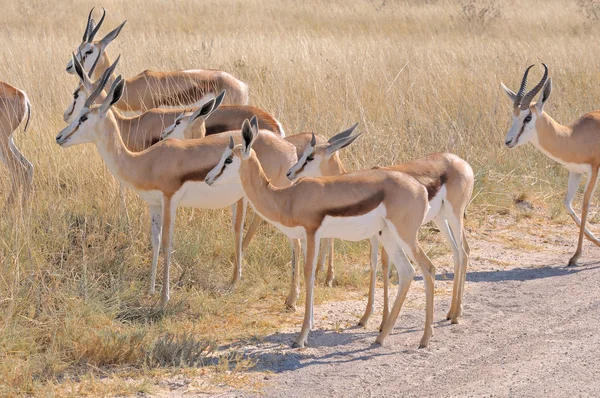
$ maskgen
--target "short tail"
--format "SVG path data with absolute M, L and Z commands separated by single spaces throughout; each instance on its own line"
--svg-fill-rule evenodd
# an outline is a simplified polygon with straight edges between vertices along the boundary
M 26 123 L 24 128 L 24 132 L 27 132 L 27 128 L 28 128 L 31 116 L 31 105 L 29 100 L 27 96 L 25 96 L 26 103 L 27 109 L 27 118 Z

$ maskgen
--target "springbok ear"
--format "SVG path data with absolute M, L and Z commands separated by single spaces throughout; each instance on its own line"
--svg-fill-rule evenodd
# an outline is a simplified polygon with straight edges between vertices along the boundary
M 215 104 L 213 108 L 213 111 L 217 110 L 222 103 L 226 93 L 226 90 L 222 90 L 220 94 L 215 98 Z
M 212 98 L 207 102 L 203 105 L 191 115 L 191 121 L 195 121 L 198 118 L 202 118 L 203 120 L 207 119 L 210 114 L 214 111 L 215 107 L 215 98 Z
M 242 126 L 243 148 L 243 158 L 246 159 L 249 157 L 252 146 L 257 137 L 258 133 L 252 124 L 252 121 L 248 121 L 246 118 Z
M 79 77 L 81 82 L 88 91 L 91 91 L 93 88 L 93 83 L 89 78 L 83 67 L 79 61 L 76 57 L 74 53 L 72 53 L 72 60 L 76 73 Z
M 312 133 L 311 140 L 309 144 L 309 146 L 314 148 L 316 145 L 316 137 L 313 131 Z
M 340 139 L 349 137 L 356 128 L 358 126 L 358 122 L 346 130 L 342 132 L 335 135 L 328 140 L 328 143 L 332 143 Z
M 99 109 L 99 113 L 102 115 L 106 114 L 112 105 L 119 101 L 123 95 L 125 82 L 120 75 L 119 75 L 115 81 L 112 85 L 110 90 L 107 96 L 102 104 Z
M 363 134 L 362 131 L 361 133 L 348 137 L 339 139 L 329 144 L 326 148 L 326 156 L 328 157 L 332 156 L 335 152 L 351 144 L 359 137 Z
M 544 105 L 548 99 L 551 93 L 552 89 L 552 82 L 550 77 L 548 77 L 547 81 L 546 81 L 542 90 L 542 92 L 536 104 L 537 105 L 535 105 L 539 112 L 542 112 L 543 110 Z
M 250 122 L 254 135 L 257 136 L 258 134 L 259 129 L 257 117 L 255 114 L 251 119 Z
M 511 90 L 507 87 L 501 82 L 501 86 L 502 88 L 506 93 L 510 99 L 513 104 L 518 96 Z
M 232 150 L 233 150 L 235 145 L 234 140 L 232 135 L 230 135 L 229 149 Z
M 105 37 L 101 39 L 100 43 L 102 47 L 102 50 L 106 48 L 119 34 L 126 23 L 127 21 L 126 19 L 124 22 L 112 31 L 108 33 Z

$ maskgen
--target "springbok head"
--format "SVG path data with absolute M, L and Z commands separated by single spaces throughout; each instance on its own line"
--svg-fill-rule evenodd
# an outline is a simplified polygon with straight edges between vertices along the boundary
M 502 83 L 500 84 L 513 103 L 512 125 L 505 139 L 505 145 L 509 148 L 513 148 L 524 144 L 531 140 L 537 133 L 536 128 L 536 121 L 543 112 L 543 108 L 550 95 L 552 87 L 551 78 L 548 77 L 548 67 L 543 63 L 544 73 L 542 78 L 538 84 L 530 91 L 526 93 L 528 73 L 534 65 L 529 66 L 524 73 L 519 90 L 516 94 L 508 88 Z M 541 95 L 536 103 L 532 105 L 531 101 L 541 90 Z
M 187 139 L 195 137 L 192 133 L 196 128 L 197 123 L 201 123 L 201 134 L 195 136 L 201 137 L 205 136 L 205 130 L 204 123 L 211 113 L 215 111 L 222 103 L 226 92 L 223 90 L 216 98 L 208 100 L 195 111 L 191 112 L 185 111 L 179 114 L 173 123 L 164 130 L 161 135 L 161 139 L 171 138 L 182 139 Z M 207 98 L 215 97 L 212 93 L 206 95 L 202 100 L 203 103 Z
M 104 21 L 106 13 L 104 7 L 102 16 L 97 25 L 94 26 L 94 22 L 92 15 L 94 8 L 89 13 L 88 19 L 81 43 L 75 52 L 75 56 L 79 62 L 83 65 L 85 71 L 88 71 L 89 76 L 93 76 L 97 66 L 102 65 L 108 65 L 105 51 L 107 47 L 119 34 L 127 21 L 124 22 L 100 40 L 93 40 Z M 76 72 L 73 60 L 70 59 L 65 70 L 70 74 L 75 74 Z
M 100 105 L 94 103 L 104 88 L 108 81 L 108 76 L 104 74 L 101 81 L 90 94 L 77 117 L 57 135 L 56 140 L 57 144 L 64 148 L 80 144 L 89 143 L 97 143 L 103 140 L 111 131 L 110 122 L 115 123 L 114 118 L 109 112 L 111 107 L 120 100 L 124 90 L 125 82 L 120 75 L 116 79 L 113 83 L 104 101 Z
M 114 71 L 120 59 L 120 54 L 111 66 L 105 70 L 101 77 L 96 82 L 92 82 L 89 75 L 85 71 L 82 65 L 76 57 L 74 53 L 72 56 L 72 61 L 75 67 L 76 74 L 79 75 L 80 83 L 73 93 L 73 101 L 63 114 L 63 118 L 65 122 L 70 123 L 79 115 L 84 107 L 84 104 L 87 103 L 91 93 L 95 92 L 96 89 L 105 79 L 108 80 Z
M 330 138 L 327 142 L 318 144 L 314 132 L 310 142 L 296 164 L 289 169 L 286 175 L 292 181 L 302 176 L 313 177 L 317 177 L 325 175 L 331 175 L 326 170 L 335 168 L 337 164 L 330 164 L 339 162 L 336 156 L 337 151 L 353 143 L 359 137 L 364 133 L 351 135 L 358 125 L 358 122 L 348 129 Z
M 225 150 L 219 162 L 207 175 L 205 179 L 205 184 L 212 185 L 234 184 L 240 182 L 239 170 L 243 162 L 250 158 L 253 144 L 259 135 L 258 119 L 254 115 L 251 120 L 246 119 L 242 125 L 242 133 L 243 143 L 239 145 L 235 145 L 232 135 L 230 141 L 229 145 Z

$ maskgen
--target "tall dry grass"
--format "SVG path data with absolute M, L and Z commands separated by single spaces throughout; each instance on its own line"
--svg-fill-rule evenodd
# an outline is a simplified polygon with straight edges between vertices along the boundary
M 0 221 L 0 394 L 69 392 L 61 387 L 76 379 L 89 386 L 89 375 L 126 369 L 149 376 L 155 363 L 176 363 L 151 356 L 164 350 L 166 335 L 171 345 L 182 339 L 188 347 L 205 347 L 199 342 L 188 342 L 189 336 L 221 343 L 235 337 L 266 334 L 292 316 L 282 312 L 289 274 L 287 241 L 270 227 L 263 226 L 245 256 L 243 282 L 233 290 L 227 285 L 232 271 L 233 251 L 229 211 L 180 210 L 176 225 L 172 301 L 166 313 L 152 312 L 153 299 L 145 298 L 150 259 L 148 210 L 132 193 L 127 196 L 128 217 L 120 210 L 116 185 L 91 144 L 62 150 L 53 140 L 63 126 L 62 114 L 78 81 L 64 70 L 71 51 L 78 45 L 90 7 L 102 5 L 109 11 L 101 36 L 126 18 L 130 22 L 108 50 L 112 58 L 124 54 L 118 69 L 127 77 L 146 69 L 222 68 L 250 84 L 251 103 L 275 114 L 289 134 L 309 130 L 330 136 L 357 121 L 367 134 L 342 155 L 349 169 L 393 164 L 437 151 L 452 151 L 472 163 L 477 180 L 470 221 L 475 227 L 487 212 L 506 212 L 515 196 L 526 193 L 530 199 L 554 209 L 563 194 L 566 172 L 529 146 L 509 152 L 503 145 L 511 109 L 499 81 L 516 88 L 524 68 L 531 63 L 547 62 L 555 87 L 546 110 L 559 121 L 568 122 L 583 112 L 598 108 L 599 30 L 571 1 L 389 1 L 384 0 L 336 1 L 164 1 L 156 0 L 53 2 L 34 0 L 26 2 L 6 1 L 2 3 L 0 78 L 28 92 L 33 106 L 33 119 L 28 135 L 18 134 L 17 142 L 35 166 L 35 195 L 29 207 L 4 212 Z M 338 290 L 319 289 L 319 299 L 365 286 L 366 244 L 339 243 L 337 264 L 357 264 L 338 268 Z M 486 3 L 498 8 L 498 12 L 483 20 L 467 15 L 464 6 L 485 7 Z M 8 192 L 8 175 L 0 168 L 0 192 Z M 143 382 L 133 388 L 147 389 Z

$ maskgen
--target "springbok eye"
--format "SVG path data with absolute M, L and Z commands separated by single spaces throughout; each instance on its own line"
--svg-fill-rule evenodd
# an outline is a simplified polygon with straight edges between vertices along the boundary
M 73 93 L 73 98 L 76 100 L 78 97 L 78 91 L 77 91 Z
M 92 54 L 93 50 L 91 49 L 87 51 L 86 50 L 85 55 L 89 55 Z
M 308 161 L 312 161 L 314 160 L 314 156 L 312 155 L 309 156 L 305 159 Z
M 531 114 L 529 114 L 525 117 L 524 122 L 525 123 L 529 123 L 532 119 L 532 118 Z
M 80 119 L 80 123 L 82 123 L 86 121 L 87 119 L 88 121 L 88 117 L 87 114 L 83 114 L 85 115 L 82 115 Z
M 225 164 L 231 164 L 233 160 L 231 159 L 233 158 L 228 158 L 225 160 Z
M 180 120 L 177 120 L 175 123 L 175 125 L 180 125 Z

